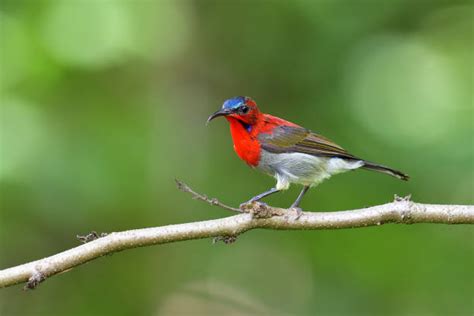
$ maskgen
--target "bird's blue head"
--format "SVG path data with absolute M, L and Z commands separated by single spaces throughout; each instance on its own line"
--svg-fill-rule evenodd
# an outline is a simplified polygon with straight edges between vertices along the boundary
M 222 109 L 229 109 L 229 110 L 237 108 L 245 104 L 246 98 L 247 97 L 239 96 L 226 100 L 223 104 Z
M 208 118 L 208 122 L 219 116 L 231 117 L 238 120 L 243 123 L 248 124 L 254 124 L 257 120 L 260 114 L 260 112 L 255 101 L 248 97 L 242 96 L 238 96 L 227 100 L 223 103 L 222 108 L 216 112 Z

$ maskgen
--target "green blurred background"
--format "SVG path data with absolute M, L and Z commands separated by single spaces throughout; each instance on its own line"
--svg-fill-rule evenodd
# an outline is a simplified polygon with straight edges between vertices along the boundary
M 237 95 L 251 95 L 264 111 L 281 116 L 328 136 L 355 154 L 406 171 L 413 179 L 407 183 L 379 174 L 361 171 L 338 176 L 316 188 L 305 199 L 302 207 L 312 210 L 336 210 L 356 208 L 391 201 L 394 194 L 412 194 L 416 202 L 474 204 L 473 7 L 470 1 L 331 1 L 327 0 L 259 1 L 94 1 L 90 0 L 38 1 L 1 0 L 0 11 L 1 156 L 0 165 L 0 269 L 46 256 L 79 245 L 74 235 L 94 231 L 107 232 L 224 217 L 230 213 L 195 201 L 175 188 L 174 178 L 180 178 L 195 188 L 234 206 L 271 187 L 275 181 L 246 167 L 234 154 L 226 120 L 218 120 L 206 128 L 204 120 L 228 98 Z M 0 290 L 0 315 L 448 315 L 473 315 L 474 235 L 470 226 L 398 225 L 339 231 L 253 231 L 242 235 L 234 245 L 211 244 L 211 240 L 199 240 L 126 251 L 103 258 L 47 281 L 34 291 L 21 292 L 21 286 Z M 297 187 L 268 201 L 275 205 L 288 206 L 299 192 Z

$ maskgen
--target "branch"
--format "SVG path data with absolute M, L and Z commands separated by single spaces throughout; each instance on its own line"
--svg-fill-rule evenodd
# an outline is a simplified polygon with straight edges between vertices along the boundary
M 111 253 L 134 248 L 180 241 L 213 237 L 217 240 L 222 240 L 226 242 L 233 242 L 237 236 L 249 230 L 258 228 L 280 230 L 338 229 L 375 226 L 387 223 L 412 224 L 417 223 L 460 224 L 474 224 L 474 205 L 444 205 L 422 204 L 413 202 L 408 198 L 396 198 L 394 202 L 376 206 L 355 210 L 331 212 L 304 212 L 298 219 L 295 211 L 271 207 L 261 203 L 254 203 L 246 206 L 241 210 L 226 205 L 195 192 L 183 183 L 177 181 L 180 189 L 193 195 L 193 197 L 228 210 L 240 212 L 240 214 L 219 219 L 158 227 L 133 230 L 103 234 L 92 233 L 82 238 L 86 243 L 82 245 L 49 257 L 0 271 L 0 288 L 11 286 L 19 283 L 28 282 L 24 289 L 32 289 L 47 278 Z

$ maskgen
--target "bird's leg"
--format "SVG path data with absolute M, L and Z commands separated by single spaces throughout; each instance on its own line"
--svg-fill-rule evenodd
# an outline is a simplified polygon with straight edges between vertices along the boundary
M 241 209 L 244 205 L 249 204 L 254 202 L 259 201 L 264 198 L 275 193 L 279 192 L 281 190 L 275 189 L 277 188 L 273 188 L 256 196 L 252 198 L 248 201 L 244 203 L 243 203 L 240 205 Z
M 299 206 L 301 202 L 302 199 L 307 192 L 309 190 L 310 186 L 304 186 L 304 187 L 295 201 L 290 208 L 295 210 L 297 214 L 297 220 L 302 214 L 302 210 Z

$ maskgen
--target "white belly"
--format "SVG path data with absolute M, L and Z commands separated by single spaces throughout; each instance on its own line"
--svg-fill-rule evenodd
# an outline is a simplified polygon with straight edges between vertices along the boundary
M 291 183 L 314 186 L 336 174 L 359 168 L 364 165 L 362 161 L 352 161 L 339 158 L 317 157 L 311 155 L 300 153 L 284 153 L 278 154 L 272 153 L 262 150 L 260 162 L 257 168 L 277 179 L 276 189 L 280 190 L 284 190 L 288 189 Z

